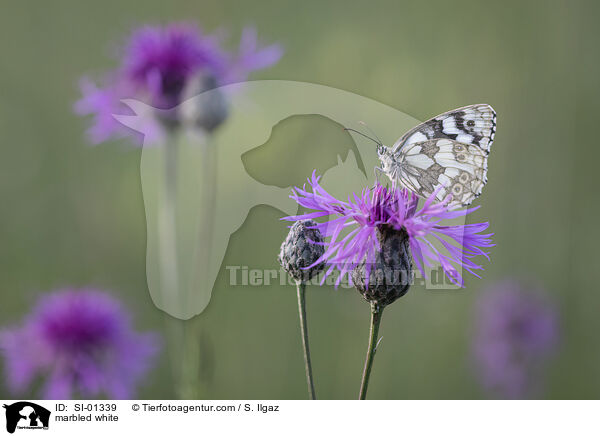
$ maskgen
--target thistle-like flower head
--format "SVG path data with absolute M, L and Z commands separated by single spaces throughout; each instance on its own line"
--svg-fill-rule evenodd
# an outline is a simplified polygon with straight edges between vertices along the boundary
M 319 230 L 315 228 L 316 222 L 308 219 L 303 221 L 296 221 L 291 227 L 287 237 L 282 244 L 278 258 L 279 263 L 289 275 L 297 281 L 301 281 L 306 282 L 319 273 L 325 266 L 321 263 L 316 262 L 324 254 L 323 239 Z
M 50 399 L 70 399 L 75 394 L 89 399 L 103 394 L 113 399 L 130 398 L 134 393 L 135 385 L 149 369 L 158 350 L 157 338 L 152 334 L 139 334 L 132 329 L 129 314 L 118 300 L 106 293 L 91 289 L 75 290 L 68 289 L 52 293 L 42 297 L 22 325 L 0 332 L 0 349 L 4 354 L 7 386 L 15 393 L 24 393 L 38 375 L 44 378 L 43 397 Z
M 475 320 L 475 330 L 473 340 L 473 352 L 481 382 L 490 393 L 503 398 L 522 399 L 534 394 L 539 390 L 541 381 L 541 370 L 545 362 L 556 349 L 559 333 L 559 322 L 557 309 L 544 291 L 537 287 L 527 286 L 517 280 L 505 280 L 482 290 L 476 305 Z
M 446 225 L 444 221 L 467 215 L 478 208 L 451 211 L 447 206 L 449 199 L 437 203 L 436 191 L 418 208 L 419 197 L 409 190 L 388 188 L 378 184 L 371 188 L 365 188 L 359 195 L 354 194 L 345 201 L 334 198 L 319 185 L 320 179 L 314 172 L 308 182 L 311 189 L 295 188 L 291 196 L 298 204 L 313 211 L 282 219 L 294 221 L 327 217 L 331 220 L 314 225 L 328 239 L 325 243 L 325 253 L 314 263 L 328 263 L 325 278 L 337 268 L 340 273 L 336 285 L 363 261 L 366 267 L 365 280 L 369 280 L 370 268 L 376 261 L 376 253 L 382 249 L 377 232 L 385 226 L 406 233 L 412 257 L 418 269 L 425 276 L 425 267 L 432 267 L 439 262 L 450 281 L 456 285 L 465 286 L 459 268 L 464 269 L 477 277 L 476 271 L 483 268 L 471 259 L 481 255 L 489 259 L 484 249 L 492 246 L 491 239 L 492 234 L 482 234 L 488 227 L 488 223 L 481 223 L 461 225 Z
M 100 143 L 112 137 L 125 135 L 131 133 L 112 116 L 116 114 L 129 115 L 128 110 L 119 102 L 124 99 L 137 99 L 157 109 L 170 110 L 179 105 L 184 97 L 192 97 L 186 93 L 193 82 L 201 82 L 201 86 L 192 86 L 190 91 L 199 92 L 207 91 L 206 84 L 210 83 L 213 88 L 237 81 L 245 80 L 250 72 L 270 66 L 277 62 L 283 53 L 278 44 L 262 48 L 258 44 L 254 29 L 247 29 L 243 32 L 239 53 L 232 53 L 222 48 L 219 39 L 213 35 L 203 35 L 195 25 L 184 23 L 173 23 L 163 27 L 147 26 L 134 30 L 124 47 L 118 68 L 107 75 L 100 87 L 87 77 L 81 81 L 82 98 L 76 103 L 75 110 L 79 115 L 94 115 L 94 122 L 88 133 L 93 143 Z M 149 131 L 161 128 L 148 126 Z M 214 116 L 208 121 L 215 124 Z

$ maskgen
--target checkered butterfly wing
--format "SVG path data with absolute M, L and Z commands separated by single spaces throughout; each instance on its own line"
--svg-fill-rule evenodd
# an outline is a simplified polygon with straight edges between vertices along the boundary
M 487 181 L 487 158 L 494 138 L 496 123 L 495 111 L 490 106 L 482 103 L 454 110 L 438 116 L 414 128 L 401 137 L 391 149 L 395 161 L 399 163 L 396 180 L 403 186 L 426 198 L 438 188 L 437 198 L 441 201 L 449 194 L 453 196 L 449 203 L 451 207 L 468 205 L 481 194 L 483 187 Z
M 415 127 L 402 136 L 391 148 L 394 153 L 404 147 L 417 142 L 440 138 L 444 138 L 471 145 L 475 145 L 487 153 L 489 153 L 496 132 L 496 113 L 489 104 L 475 104 L 447 112 L 437 116 Z
M 475 145 L 466 144 L 449 139 L 442 138 L 413 143 L 402 148 L 399 152 L 400 167 L 398 182 L 404 187 L 427 199 L 439 187 L 436 197 L 440 201 L 444 199 L 451 193 L 450 206 L 466 206 L 481 194 L 483 187 L 487 181 L 487 153 Z

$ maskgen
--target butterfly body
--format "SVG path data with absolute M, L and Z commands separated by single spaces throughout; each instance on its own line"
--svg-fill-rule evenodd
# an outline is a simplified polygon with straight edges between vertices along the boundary
M 394 184 L 410 190 L 423 197 L 427 197 L 437 191 L 436 196 L 439 201 L 451 196 L 448 205 L 453 206 L 466 206 L 481 194 L 483 187 L 487 181 L 487 158 L 494 138 L 496 126 L 496 115 L 492 107 L 486 104 L 477 104 L 447 112 L 429 120 L 408 131 L 391 147 L 387 147 L 382 144 L 378 144 L 378 155 L 381 162 L 380 171 L 387 175 Z
M 378 156 L 380 160 L 381 164 L 380 170 L 387 175 L 393 181 L 397 180 L 400 176 L 402 169 L 402 160 L 397 158 L 397 154 L 391 152 L 391 149 L 385 146 L 379 146 L 378 149 Z

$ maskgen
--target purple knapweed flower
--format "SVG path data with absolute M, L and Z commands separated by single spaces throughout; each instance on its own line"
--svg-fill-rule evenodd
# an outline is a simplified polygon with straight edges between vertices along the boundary
M 406 230 L 413 258 L 422 275 L 426 276 L 425 267 L 431 267 L 438 261 L 451 283 L 464 286 L 463 278 L 457 267 L 461 267 L 478 277 L 474 270 L 483 269 L 471 259 L 481 254 L 489 259 L 488 254 L 482 248 L 491 247 L 491 234 L 480 234 L 488 228 L 488 223 L 460 225 L 442 225 L 443 221 L 467 215 L 478 208 L 463 210 L 448 210 L 447 204 L 450 198 L 437 203 L 435 191 L 418 210 L 418 196 L 407 190 L 386 188 L 378 183 L 372 188 L 365 188 L 359 197 L 355 194 L 346 201 L 338 200 L 326 192 L 319 184 L 320 179 L 314 172 L 309 182 L 312 192 L 296 187 L 290 197 L 300 205 L 315 212 L 282 218 L 291 221 L 331 217 L 330 221 L 315 225 L 328 240 L 325 244 L 325 254 L 316 262 L 327 262 L 329 266 L 323 280 L 337 267 L 340 273 L 335 286 L 358 265 L 365 259 L 368 279 L 369 265 L 375 261 L 375 253 L 381 247 L 376 234 L 379 226 L 390 226 L 397 230 Z
M 233 58 L 233 62 L 228 67 L 226 71 L 225 82 L 235 82 L 245 80 L 250 72 L 268 68 L 277 62 L 283 54 L 283 50 L 280 46 L 275 44 L 262 48 L 259 45 L 256 29 L 248 27 L 243 30 L 240 41 L 238 52 Z
M 527 288 L 518 282 L 512 280 L 499 283 L 482 292 L 475 307 L 475 329 L 473 341 L 473 353 L 479 376 L 484 387 L 492 394 L 501 398 L 516 399 L 526 398 L 537 391 L 541 380 L 540 373 L 544 362 L 554 353 L 558 340 L 559 325 L 557 311 L 553 304 L 541 290 L 534 288 Z
M 17 394 L 25 392 L 37 377 L 41 376 L 44 381 L 42 396 L 47 399 L 71 399 L 74 395 L 85 398 L 92 398 L 103 394 L 112 399 L 127 399 L 133 395 L 136 384 L 150 368 L 158 349 L 158 341 L 154 334 L 135 332 L 132 328 L 129 314 L 115 298 L 106 293 L 91 289 L 69 290 L 55 292 L 41 297 L 38 303 L 20 326 L 0 332 L 0 351 L 4 354 L 6 382 L 10 390 Z
M 114 119 L 112 115 L 132 115 L 130 111 L 119 102 L 123 99 L 137 99 L 158 109 L 172 109 L 181 103 L 185 89 L 189 82 L 200 75 L 211 77 L 215 87 L 236 81 L 245 80 L 250 72 L 271 66 L 281 58 L 282 50 L 277 44 L 262 48 L 258 46 L 255 31 L 247 28 L 243 33 L 239 53 L 233 54 L 223 49 L 218 38 L 212 35 L 203 35 L 195 25 L 183 23 L 173 23 L 164 27 L 146 26 L 134 31 L 125 46 L 119 67 L 108 75 L 102 85 L 97 88 L 89 78 L 84 78 L 81 83 L 82 98 L 75 105 L 76 112 L 81 115 L 94 115 L 94 121 L 89 133 L 92 142 L 98 143 L 115 136 L 121 136 L 129 130 Z

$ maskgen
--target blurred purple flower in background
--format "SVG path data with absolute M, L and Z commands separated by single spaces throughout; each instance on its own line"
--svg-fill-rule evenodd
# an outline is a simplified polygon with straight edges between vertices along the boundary
M 106 293 L 91 289 L 74 290 L 70 289 L 55 292 L 41 297 L 31 313 L 25 319 L 23 325 L 0 333 L 0 348 L 5 358 L 5 372 L 7 385 L 15 394 L 24 393 L 38 376 L 44 377 L 43 397 L 47 399 L 69 399 L 75 396 L 90 398 L 103 394 L 112 399 L 126 399 L 133 396 L 136 383 L 149 369 L 159 349 L 157 337 L 153 334 L 132 331 L 129 314 L 115 298 Z
M 132 91 L 142 95 L 146 94 L 149 99 L 148 103 L 160 109 L 168 109 L 178 105 L 187 80 L 198 71 L 202 69 L 217 77 L 223 77 L 227 69 L 227 59 L 225 54 L 219 47 L 216 40 L 212 37 L 204 37 L 199 34 L 198 29 L 191 25 L 173 24 L 164 28 L 150 27 L 144 27 L 134 32 L 125 50 L 121 72 L 122 79 L 131 85 Z
M 492 395 L 509 399 L 523 399 L 535 394 L 540 387 L 543 365 L 556 349 L 559 331 L 558 315 L 555 307 L 542 290 L 525 286 L 518 282 L 510 280 L 498 283 L 482 292 L 476 305 L 475 324 L 475 333 L 473 343 L 473 352 L 479 376 L 483 385 Z
M 474 256 L 482 255 L 489 259 L 488 253 L 481 249 L 493 246 L 490 238 L 493 234 L 480 234 L 490 226 L 486 223 L 462 225 L 440 225 L 442 221 L 467 215 L 479 208 L 449 211 L 446 205 L 449 199 L 436 203 L 437 190 L 423 204 L 421 209 L 417 210 L 419 196 L 407 190 L 399 189 L 391 190 L 379 184 L 363 190 L 360 197 L 355 194 L 346 201 L 336 200 L 319 185 L 320 178 L 313 173 L 312 178 L 308 180 L 312 193 L 302 188 L 295 188 L 291 196 L 299 205 L 316 211 L 300 215 L 282 218 L 285 220 L 294 221 L 332 216 L 330 221 L 317 224 L 316 228 L 320 230 L 324 237 L 329 237 L 329 241 L 325 242 L 326 251 L 316 263 L 327 262 L 329 266 L 323 280 L 337 267 L 340 272 L 336 285 L 366 258 L 367 278 L 369 271 L 369 265 L 373 263 L 379 244 L 376 231 L 379 226 L 390 226 L 397 230 L 404 229 L 407 233 L 413 258 L 422 275 L 426 274 L 424 266 L 432 267 L 435 261 L 440 263 L 447 277 L 455 284 L 464 286 L 463 278 L 457 267 L 461 267 L 477 276 L 474 271 L 483 268 L 471 260 Z M 434 241 L 444 248 L 441 251 L 433 245 Z M 342 231 L 348 229 L 349 233 L 342 236 Z
M 98 87 L 88 78 L 82 79 L 81 86 L 83 97 L 76 103 L 75 110 L 79 115 L 94 115 L 93 124 L 88 133 L 92 143 L 100 143 L 110 138 L 129 134 L 128 129 L 113 118 L 113 114 L 132 115 L 131 111 L 120 103 L 121 99 L 134 98 L 160 109 L 172 109 L 181 103 L 187 84 L 200 75 L 212 78 L 209 82 L 216 86 L 245 80 L 250 72 L 271 66 L 279 60 L 283 52 L 277 44 L 263 48 L 259 47 L 254 29 L 245 29 L 242 35 L 239 53 L 233 54 L 223 49 L 218 38 L 213 35 L 203 35 L 196 25 L 184 23 L 173 23 L 164 27 L 146 26 L 134 31 L 125 45 L 119 68 L 107 75 L 102 86 Z

